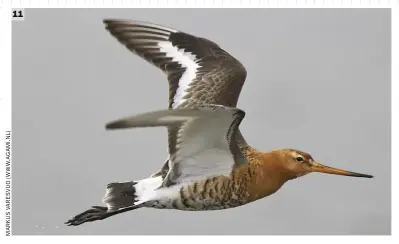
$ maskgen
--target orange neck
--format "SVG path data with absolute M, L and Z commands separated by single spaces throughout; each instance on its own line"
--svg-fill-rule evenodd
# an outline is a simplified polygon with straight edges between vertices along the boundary
M 244 166 L 239 170 L 241 174 L 244 174 L 248 180 L 248 190 L 249 196 L 248 201 L 254 201 L 272 194 L 276 192 L 284 183 L 293 178 L 294 178 L 292 174 L 281 166 L 275 154 L 271 153 L 264 153 L 256 150 L 256 149 L 251 148 L 246 150 L 245 154 L 249 161 L 249 164 Z

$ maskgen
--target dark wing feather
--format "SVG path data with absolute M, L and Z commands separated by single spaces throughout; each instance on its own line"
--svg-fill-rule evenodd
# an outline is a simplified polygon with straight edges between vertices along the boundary
M 178 105 L 184 105 L 182 106 L 210 103 L 218 104 L 226 106 L 236 106 L 238 98 L 246 77 L 246 71 L 243 65 L 237 60 L 215 43 L 207 39 L 195 36 L 166 27 L 145 22 L 125 20 L 114 20 L 106 19 L 104 22 L 108 31 L 120 42 L 133 52 L 160 69 L 167 74 L 169 83 L 169 107 L 172 108 L 176 93 L 181 84 L 179 84 L 183 74 L 191 64 L 178 62 L 174 57 L 169 55 L 160 48 L 159 43 L 170 43 L 172 47 L 179 49 L 182 53 L 190 55 L 194 57 L 191 61 L 199 66 L 195 76 L 185 90 L 185 101 L 181 101 Z
M 237 60 L 215 43 L 207 39 L 199 37 L 167 27 L 150 23 L 131 20 L 124 20 L 106 19 L 104 22 L 108 31 L 121 43 L 134 53 L 142 57 L 143 59 L 161 69 L 167 76 L 169 84 L 169 108 L 174 108 L 195 107 L 206 104 L 216 104 L 231 107 L 236 107 L 239 96 L 246 77 L 246 71 L 243 65 Z M 179 128 L 172 126 L 168 126 L 169 144 L 169 152 L 172 156 L 176 151 L 176 147 L 177 139 L 176 134 Z M 237 132 L 236 139 L 240 147 L 249 147 L 239 130 Z

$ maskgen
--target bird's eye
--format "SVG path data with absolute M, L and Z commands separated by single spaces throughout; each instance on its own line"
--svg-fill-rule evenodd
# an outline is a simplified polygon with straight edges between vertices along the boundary
M 301 162 L 303 161 L 303 158 L 301 157 L 296 157 L 296 161 Z

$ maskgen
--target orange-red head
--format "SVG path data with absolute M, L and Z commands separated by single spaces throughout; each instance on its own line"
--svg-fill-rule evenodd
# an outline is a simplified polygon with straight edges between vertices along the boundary
M 342 175 L 347 176 L 358 177 L 373 178 L 373 176 L 365 174 L 357 173 L 336 168 L 329 167 L 321 164 L 314 160 L 308 153 L 293 149 L 285 149 L 281 150 L 274 151 L 271 153 L 277 154 L 277 158 L 278 156 L 281 169 L 285 171 L 290 177 L 295 178 L 305 175 L 312 172 L 317 172 L 331 174 Z

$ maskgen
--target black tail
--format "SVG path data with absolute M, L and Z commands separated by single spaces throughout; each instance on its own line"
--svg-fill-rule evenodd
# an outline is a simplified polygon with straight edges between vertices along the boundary
M 138 182 L 130 181 L 132 182 L 111 183 L 107 185 L 106 193 L 103 199 L 103 203 L 107 205 L 107 207 L 101 206 L 95 206 L 77 215 L 70 220 L 64 224 L 76 226 L 88 222 L 105 219 L 114 215 L 139 208 L 143 206 L 143 204 L 134 205 L 137 201 L 136 191 L 134 185 Z
M 111 183 L 107 185 L 106 193 L 103 199 L 103 203 L 107 205 L 109 211 L 116 210 L 118 209 L 127 207 L 132 206 L 137 202 L 137 196 L 134 194 L 136 193 L 134 185 L 138 183 L 137 182 L 131 181 L 129 182 L 125 182 Z
M 94 206 L 90 209 L 85 211 L 80 214 L 77 215 L 71 219 L 64 223 L 67 225 L 70 226 L 77 226 L 87 222 L 90 222 L 98 220 L 102 220 L 117 214 L 133 210 L 139 208 L 143 206 L 143 204 L 137 204 L 139 205 L 135 205 L 128 207 L 112 211 L 109 211 L 107 207 L 99 206 Z

